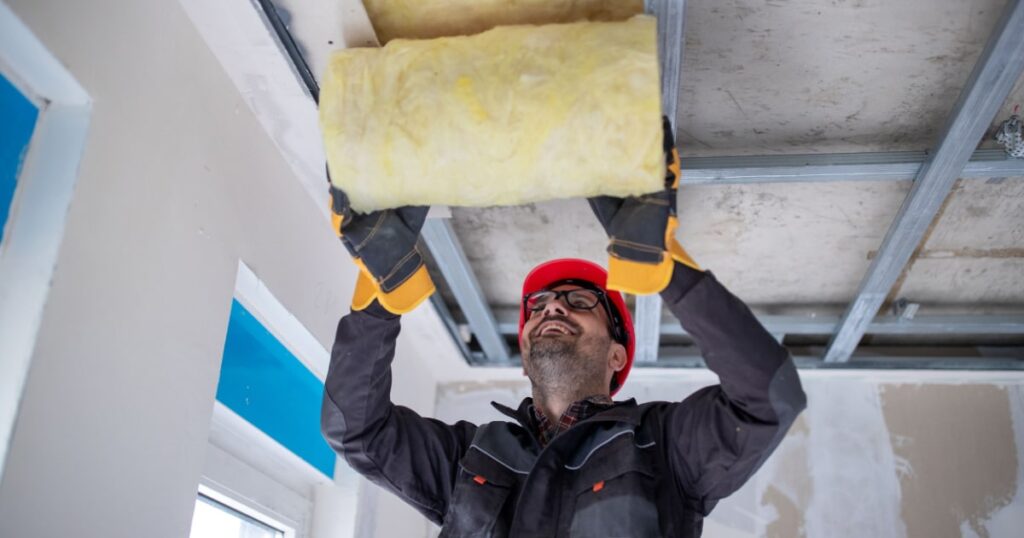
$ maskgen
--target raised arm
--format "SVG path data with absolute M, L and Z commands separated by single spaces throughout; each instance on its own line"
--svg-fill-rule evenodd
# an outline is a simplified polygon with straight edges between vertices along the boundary
M 452 426 L 420 416 L 412 410 L 391 403 L 391 365 L 400 328 L 400 315 L 412 310 L 434 292 L 434 286 L 416 246 L 428 207 L 407 207 L 362 213 L 353 211 L 344 192 L 331 186 L 332 225 L 360 269 L 353 297 L 352 311 L 339 322 L 326 381 L 322 412 L 322 431 L 329 444 L 358 472 L 397 495 L 437 524 L 441 524 L 447 509 L 459 460 L 469 444 L 476 429 L 472 424 L 461 422 Z
M 792 357 L 757 320 L 746 305 L 722 286 L 710 272 L 698 271 L 677 263 L 670 284 L 661 294 L 666 304 L 699 346 L 709 368 L 719 376 L 721 384 L 702 389 L 680 403 L 672 405 L 667 415 L 664 432 L 669 445 L 668 458 L 683 491 L 697 503 L 697 508 L 707 514 L 718 500 L 738 489 L 762 464 L 780 442 L 797 416 L 807 404 Z
M 403 499 L 435 523 L 440 524 L 447 510 L 459 460 L 469 444 L 477 427 L 464 421 L 449 426 L 437 420 L 422 417 L 412 410 L 391 402 L 391 367 L 401 319 L 374 302 L 363 311 L 354 311 L 342 318 L 339 324 L 326 380 L 322 411 L 322 431 L 329 444 L 359 473 Z

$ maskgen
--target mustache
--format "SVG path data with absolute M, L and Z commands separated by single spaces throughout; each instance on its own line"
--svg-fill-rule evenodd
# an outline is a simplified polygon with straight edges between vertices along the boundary
M 582 333 L 581 327 L 575 322 L 564 316 L 555 314 L 544 318 L 542 320 L 534 329 L 530 334 L 531 339 L 537 337 L 541 328 L 545 322 L 552 321 L 558 321 L 570 327 L 577 335 Z

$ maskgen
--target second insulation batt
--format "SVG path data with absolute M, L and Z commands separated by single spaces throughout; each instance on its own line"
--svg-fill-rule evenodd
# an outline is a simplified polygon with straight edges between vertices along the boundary
M 644 0 L 362 0 L 381 44 L 396 38 L 428 38 L 475 34 L 499 26 L 527 24 L 545 24 L 584 21 L 622 21 L 644 12 Z

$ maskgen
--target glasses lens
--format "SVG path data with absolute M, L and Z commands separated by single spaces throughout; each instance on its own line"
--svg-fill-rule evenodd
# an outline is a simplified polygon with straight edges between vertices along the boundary
M 547 290 L 542 290 L 529 294 L 526 299 L 526 307 L 529 312 L 536 312 L 544 309 L 549 302 L 556 296 L 555 292 Z
M 567 295 L 567 302 L 572 308 L 579 309 L 590 309 L 595 307 L 599 301 L 599 297 L 597 293 L 591 290 L 583 289 L 571 290 Z

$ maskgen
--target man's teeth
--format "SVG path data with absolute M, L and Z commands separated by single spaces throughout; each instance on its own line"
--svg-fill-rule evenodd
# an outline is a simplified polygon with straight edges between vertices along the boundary
M 571 334 L 568 329 L 558 324 L 551 324 L 543 328 L 540 334 L 545 335 L 552 333 L 567 334 Z

